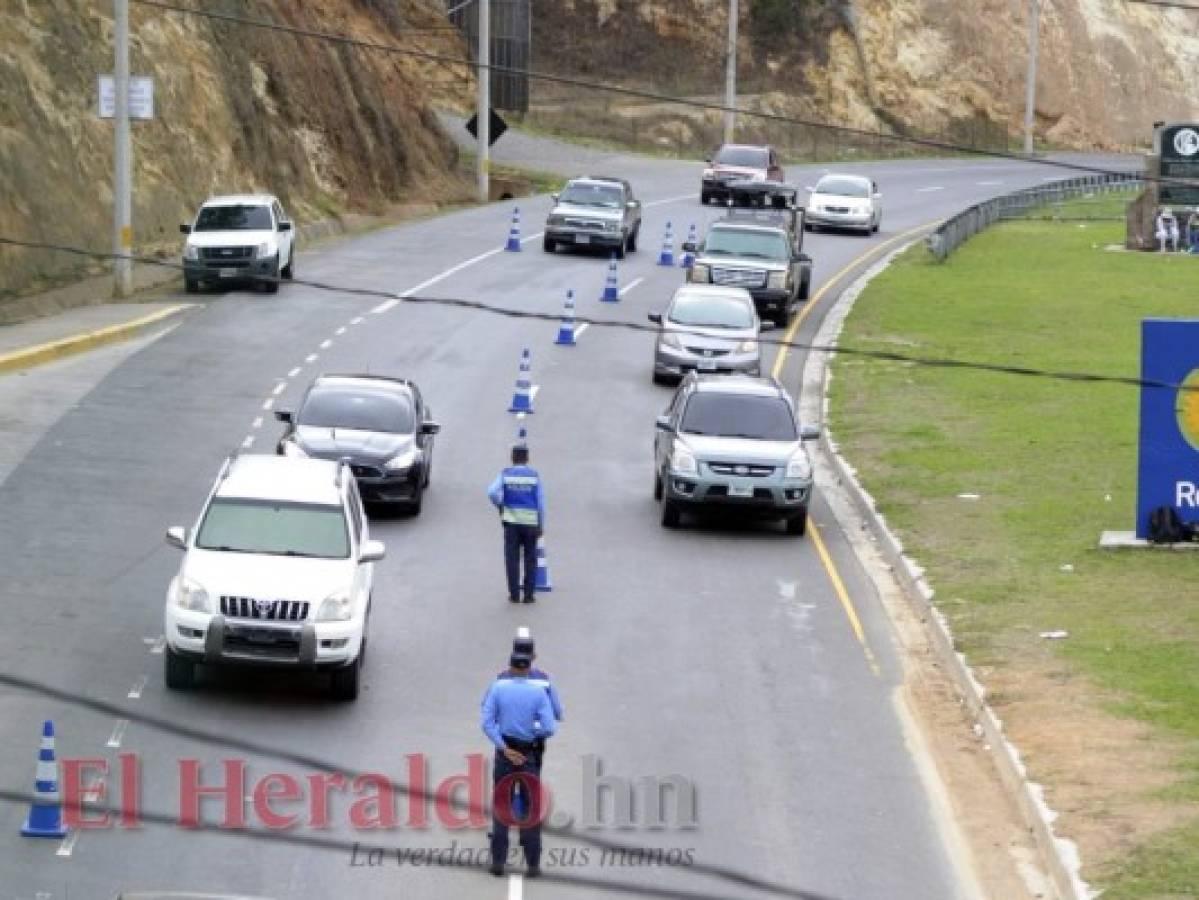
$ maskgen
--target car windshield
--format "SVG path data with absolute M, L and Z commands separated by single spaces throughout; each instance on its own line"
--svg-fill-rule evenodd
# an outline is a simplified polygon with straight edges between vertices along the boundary
M 866 198 L 870 196 L 869 184 L 855 179 L 840 177 L 822 178 L 816 185 L 814 193 L 825 194 L 857 198 Z
M 785 400 L 775 397 L 698 392 L 689 399 L 680 428 L 682 433 L 773 441 L 793 441 L 797 439 L 796 427 L 791 409 Z
M 216 497 L 208 508 L 197 534 L 196 545 L 200 549 L 330 559 L 344 559 L 349 557 L 349 538 L 344 515 L 340 506 L 288 503 L 248 499 Z
M 675 298 L 668 314 L 669 321 L 686 326 L 737 329 L 751 328 L 753 324 L 753 315 L 750 302 L 738 297 L 703 295 L 680 293 Z
M 403 434 L 411 434 L 414 430 L 414 411 L 410 400 L 405 394 L 397 392 L 323 388 L 311 390 L 299 413 L 297 423 L 302 426 Z
M 264 205 L 223 205 L 221 206 L 206 206 L 201 209 L 193 231 L 271 230 L 273 227 L 270 208 Z
M 719 151 L 713 162 L 717 164 L 749 168 L 768 169 L 768 153 L 765 149 L 750 147 L 726 146 Z
M 565 189 L 560 196 L 560 202 L 575 205 L 609 208 L 621 208 L 623 201 L 623 194 L 622 189 L 614 185 L 571 183 Z
M 713 228 L 709 233 L 703 249 L 703 253 L 712 254 L 760 258 L 780 261 L 787 260 L 789 256 L 788 243 L 783 233 L 778 231 L 737 228 Z

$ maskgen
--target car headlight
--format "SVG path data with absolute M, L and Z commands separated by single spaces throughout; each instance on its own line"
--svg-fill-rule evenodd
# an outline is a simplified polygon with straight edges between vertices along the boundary
M 676 445 L 672 453 L 670 461 L 670 466 L 671 470 L 678 474 L 687 475 L 694 475 L 698 473 L 696 457 L 690 450 L 680 445 Z
M 753 174 L 750 179 L 752 181 L 759 182 L 763 182 L 767 180 L 767 173 L 763 171 L 760 171 Z
M 350 596 L 349 591 L 339 591 L 323 600 L 318 610 L 317 621 L 323 622 L 334 621 L 347 621 L 352 617 L 353 607 Z
M 256 247 L 256 258 L 263 259 L 273 255 L 273 249 L 270 243 L 266 243 L 264 242 Z
M 693 282 L 706 283 L 710 280 L 710 267 L 705 264 L 695 263 L 688 271 L 688 279 Z
M 788 271 L 773 271 L 768 274 L 768 289 L 785 290 L 787 286 Z
M 306 458 L 307 454 L 301 446 L 293 439 L 289 439 L 282 443 L 283 456 L 294 458 Z
M 714 178 L 716 174 L 714 170 L 709 168 L 710 169 L 704 169 L 702 174 L 702 178 L 709 180 Z
M 413 466 L 417 458 L 418 453 L 417 449 L 413 447 L 389 460 L 385 464 L 385 468 L 390 471 L 398 471 L 407 469 Z
M 184 258 L 188 260 L 199 260 L 199 247 L 189 244 L 184 247 Z
M 747 353 L 755 353 L 758 349 L 758 342 L 755 340 L 746 340 L 739 343 L 736 348 L 735 352 L 744 354 Z
M 812 470 L 810 461 L 806 453 L 801 451 L 791 458 L 788 463 L 786 471 L 786 477 L 789 478 L 806 480 L 811 478 L 812 474 Z
M 191 579 L 180 577 L 177 583 L 175 601 L 177 607 L 191 611 L 207 613 L 212 613 L 211 601 L 208 593 L 200 584 Z
M 622 223 L 620 220 L 606 220 L 603 224 L 604 230 L 610 232 L 616 232 L 621 229 Z
M 681 340 L 678 334 L 673 332 L 663 332 L 660 339 L 662 346 L 678 350 L 683 349 Z

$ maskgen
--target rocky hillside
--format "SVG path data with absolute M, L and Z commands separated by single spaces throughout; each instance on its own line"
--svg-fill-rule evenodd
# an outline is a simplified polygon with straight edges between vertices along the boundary
M 747 93 L 764 98 L 772 110 L 870 128 L 909 127 L 940 136 L 956 123 L 984 120 L 1006 124 L 1014 135 L 1022 130 L 1028 19 L 1028 0 L 741 0 L 740 76 Z M 1107 0 L 1043 0 L 1037 128 L 1041 136 L 1057 143 L 1104 148 L 1146 144 L 1154 120 L 1199 115 L 1199 97 L 1188 87 L 1199 68 L 1199 13 Z M 687 93 L 720 95 L 728 3 L 724 0 L 534 0 L 534 61 L 541 70 L 610 78 Z
M 454 146 L 440 131 L 428 104 L 468 96 L 472 80 L 463 68 L 345 47 L 132 5 L 132 72 L 156 78 L 156 119 L 134 123 L 134 250 L 143 253 L 179 246 L 178 226 L 210 192 L 263 190 L 276 193 L 302 222 L 346 210 L 377 212 L 393 204 L 460 197 Z M 113 71 L 112 3 L 107 0 L 3 0 L 0 4 L 0 234 L 111 250 L 113 122 L 96 117 L 96 76 Z M 239 0 L 203 4 L 204 8 L 463 58 L 464 47 L 433 0 Z M 83 273 L 87 264 L 68 256 L 0 248 L 0 298 Z

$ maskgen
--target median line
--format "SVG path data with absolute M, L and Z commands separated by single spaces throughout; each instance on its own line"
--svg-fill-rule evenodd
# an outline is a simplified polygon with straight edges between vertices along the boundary
M 26 369 L 64 358 L 106 345 L 130 339 L 195 305 L 186 303 L 173 305 L 144 316 L 125 322 L 0 354 L 0 373 Z

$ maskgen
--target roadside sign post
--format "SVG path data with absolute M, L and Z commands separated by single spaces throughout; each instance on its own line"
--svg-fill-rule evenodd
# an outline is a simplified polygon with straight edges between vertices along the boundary
M 132 292 L 132 228 L 131 195 L 132 161 L 131 130 L 129 112 L 129 0 L 114 0 L 115 25 L 114 106 L 115 123 L 114 192 L 114 296 L 118 298 L 128 297 Z

